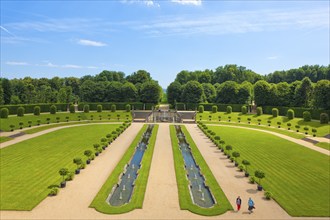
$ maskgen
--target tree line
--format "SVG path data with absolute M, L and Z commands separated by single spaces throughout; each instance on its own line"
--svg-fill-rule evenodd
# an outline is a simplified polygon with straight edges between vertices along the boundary
M 302 69 L 308 70 L 302 79 L 291 82 L 286 82 L 284 78 L 276 83 L 272 82 L 277 72 L 267 75 L 263 77 L 243 68 L 232 65 L 217 68 L 215 72 L 209 71 L 210 70 L 193 72 L 183 71 L 177 74 L 175 81 L 170 84 L 167 89 L 167 97 L 169 103 L 174 104 L 177 102 L 192 103 L 211 103 L 234 104 L 251 104 L 253 100 L 259 106 L 280 106 L 299 107 L 325 109 L 330 110 L 330 83 L 329 79 L 330 67 L 325 67 L 313 66 L 298 68 L 299 72 Z M 301 74 L 296 75 L 292 73 L 298 69 L 282 72 L 284 77 L 292 77 L 292 79 L 297 79 L 301 77 Z M 314 82 L 306 75 L 319 69 L 318 78 L 313 77 Z M 234 69 L 243 71 L 237 74 L 229 74 Z
M 158 103 L 162 96 L 162 90 L 157 81 L 153 80 L 149 72 L 143 70 L 139 70 L 130 75 L 126 76 L 123 72 L 109 71 L 105 70 L 95 76 L 87 75 L 80 78 L 74 77 L 68 77 L 62 78 L 58 77 L 54 77 L 50 79 L 46 78 L 34 79 L 36 78 L 26 77 L 22 79 L 12 79 L 0 78 L 0 104 L 23 104 L 46 103 L 71 103 L 79 101 L 82 102 L 133 102 L 154 103 Z

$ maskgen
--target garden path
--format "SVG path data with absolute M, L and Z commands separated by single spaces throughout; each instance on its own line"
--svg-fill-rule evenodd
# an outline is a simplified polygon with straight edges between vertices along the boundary
M 31 211 L 0 211 L 0 220 L 11 219 L 292 219 L 280 207 L 276 202 L 263 200 L 263 194 L 255 189 L 256 185 L 252 185 L 247 182 L 247 178 L 241 178 L 236 171 L 236 169 L 229 166 L 228 160 L 219 160 L 219 152 L 214 146 L 197 127 L 196 125 L 186 125 L 198 147 L 220 185 L 233 206 L 235 208 L 235 199 L 239 194 L 243 199 L 243 204 L 240 212 L 230 211 L 220 216 L 208 217 L 200 216 L 186 211 L 180 210 L 179 205 L 175 174 L 169 129 L 169 124 L 160 124 L 158 133 L 147 186 L 143 208 L 119 215 L 107 215 L 100 213 L 93 209 L 88 207 L 103 184 L 124 154 L 142 126 L 142 123 L 133 123 L 123 134 L 112 143 L 110 147 L 95 160 L 72 181 L 68 183 L 66 188 L 60 190 L 59 196 L 47 198 Z M 248 197 L 252 197 L 256 203 L 256 209 L 254 214 L 248 215 L 246 204 Z M 311 219 L 309 218 L 296 218 L 299 219 Z

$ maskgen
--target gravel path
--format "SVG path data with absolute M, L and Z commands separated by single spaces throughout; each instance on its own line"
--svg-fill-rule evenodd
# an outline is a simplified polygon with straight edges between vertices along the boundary
M 240 212 L 231 211 L 219 216 L 209 217 L 200 216 L 186 211 L 180 210 L 179 205 L 171 143 L 169 131 L 169 124 L 160 124 L 158 133 L 148 182 L 143 207 L 144 208 L 120 215 L 106 215 L 98 212 L 93 209 L 88 207 L 103 184 L 122 157 L 142 126 L 142 123 L 133 123 L 117 140 L 112 143 L 110 147 L 95 160 L 72 181 L 68 183 L 66 189 L 61 189 L 59 195 L 55 197 L 48 197 L 35 208 L 31 211 L 0 211 L 0 220 L 9 219 L 292 219 L 278 204 L 273 201 L 267 201 L 263 199 L 263 193 L 256 191 L 256 185 L 249 184 L 247 178 L 242 177 L 243 173 L 239 173 L 227 159 L 221 158 L 223 157 L 215 147 L 195 125 L 186 125 L 188 130 L 223 190 L 231 203 L 235 208 L 235 199 L 239 194 L 242 198 L 242 208 Z M 256 204 L 256 212 L 250 215 L 247 212 L 247 201 L 248 197 L 252 197 Z

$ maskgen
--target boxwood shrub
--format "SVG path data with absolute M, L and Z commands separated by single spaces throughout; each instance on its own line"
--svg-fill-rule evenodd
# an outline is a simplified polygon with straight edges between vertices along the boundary
M 256 111 L 257 109 L 257 115 L 259 116 L 263 114 L 263 112 L 262 107 L 257 107 Z
M 69 107 L 70 114 L 71 113 L 75 113 L 75 107 L 72 103 Z
M 17 110 L 17 116 L 21 117 L 24 116 L 25 110 L 25 108 L 21 106 L 22 107 L 18 107 Z
M 232 107 L 231 106 L 227 106 L 227 110 L 225 111 L 229 114 L 232 113 Z
M 328 124 L 329 120 L 329 118 L 328 114 L 324 113 L 321 113 L 320 116 L 320 123 L 323 124 Z
M 116 106 L 117 105 L 113 104 L 111 106 L 111 112 L 116 112 Z
M 272 116 L 274 117 L 278 117 L 279 111 L 277 108 L 273 108 L 272 111 Z
M 57 107 L 54 105 L 53 104 L 50 108 L 50 114 L 56 114 L 57 110 Z
M 203 113 L 204 111 L 204 106 L 203 105 L 199 105 L 198 109 L 199 113 Z
M 242 114 L 247 114 L 247 107 L 246 106 L 242 106 L 241 109 Z
M 212 106 L 212 111 L 213 113 L 217 113 L 218 109 L 219 108 L 215 105 Z
M 9 111 L 8 108 L 1 108 L 0 113 L 0 118 L 8 118 Z
M 305 122 L 307 122 L 311 121 L 311 113 L 309 111 L 305 111 L 304 113 L 303 111 L 303 118 Z
M 86 104 L 86 106 L 85 104 L 83 109 L 84 113 L 89 113 L 89 105 Z
M 287 112 L 287 116 L 289 120 L 294 119 L 295 116 L 294 111 L 295 110 L 289 109 Z
M 35 116 L 39 116 L 40 114 L 40 106 L 35 106 L 33 112 L 33 113 Z

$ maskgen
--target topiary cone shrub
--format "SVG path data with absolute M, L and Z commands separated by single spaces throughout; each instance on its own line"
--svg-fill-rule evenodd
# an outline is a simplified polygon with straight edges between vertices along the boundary
M 203 113 L 204 111 L 204 106 L 203 105 L 199 105 L 198 110 L 199 113 Z
M 307 111 L 304 111 L 303 114 L 303 118 L 305 122 L 307 122 L 311 121 L 311 113 Z
M 97 105 L 97 112 L 102 112 L 102 105 Z
M 257 116 L 261 116 L 263 113 L 262 107 L 257 107 Z
M 218 109 L 219 108 L 215 105 L 213 105 L 212 108 L 212 113 L 217 113 Z
M 8 118 L 9 112 L 8 108 L 1 108 L 0 113 L 0 118 Z
M 227 106 L 226 111 L 229 115 L 230 114 L 232 113 L 232 107 L 231 106 Z
M 39 116 L 40 114 L 40 106 L 35 106 L 34 109 L 34 113 L 32 113 L 36 116 Z
M 274 117 L 278 117 L 279 111 L 277 108 L 273 108 L 272 111 L 272 116 Z
M 111 112 L 116 112 L 116 106 L 117 105 L 113 104 L 111 106 Z
M 247 114 L 247 107 L 246 106 L 242 106 L 241 109 L 242 114 Z
M 329 122 L 329 118 L 328 114 L 324 113 L 321 113 L 320 116 L 320 123 L 323 124 L 328 124 Z
M 89 110 L 89 105 L 85 104 L 87 105 L 84 105 L 83 111 L 85 112 L 83 113 L 89 113 L 90 109 Z
M 24 116 L 25 111 L 24 107 L 18 107 L 17 110 L 17 116 L 22 117 Z
M 293 110 L 291 109 L 290 108 L 287 112 L 287 116 L 289 120 L 290 120 L 294 119 L 295 115 Z
M 50 108 L 50 114 L 56 114 L 57 110 L 56 106 L 54 105 L 53 104 Z

